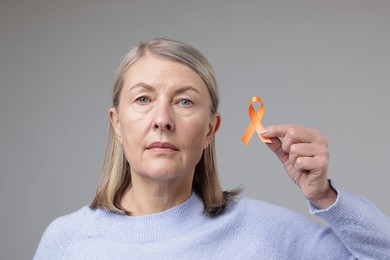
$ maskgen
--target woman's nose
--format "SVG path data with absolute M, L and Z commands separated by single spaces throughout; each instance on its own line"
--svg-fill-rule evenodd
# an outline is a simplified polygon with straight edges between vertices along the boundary
M 153 123 L 153 130 L 168 131 L 174 131 L 175 126 L 172 117 L 172 113 L 168 107 L 162 106 L 158 106 L 160 107 L 156 107 L 157 112 L 156 110 L 155 117 Z

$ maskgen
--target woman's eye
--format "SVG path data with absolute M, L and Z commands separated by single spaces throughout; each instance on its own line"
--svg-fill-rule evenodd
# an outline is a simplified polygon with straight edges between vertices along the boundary
M 138 98 L 137 99 L 138 104 L 139 103 L 146 104 L 146 103 L 150 102 L 149 98 L 145 97 L 140 97 Z
M 179 101 L 179 104 L 186 107 L 192 105 L 193 104 L 192 101 L 191 101 L 187 99 L 183 99 Z

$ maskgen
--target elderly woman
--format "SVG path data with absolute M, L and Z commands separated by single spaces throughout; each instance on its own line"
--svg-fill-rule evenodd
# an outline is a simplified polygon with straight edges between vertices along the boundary
M 290 177 L 302 191 L 305 198 L 309 200 L 311 212 L 327 221 L 331 227 L 325 228 L 283 208 L 245 197 L 237 198 L 240 190 L 222 191 L 217 173 L 214 137 L 220 125 L 221 116 L 218 112 L 218 99 L 217 86 L 213 70 L 204 56 L 188 44 L 165 39 L 154 39 L 131 50 L 120 66 L 113 87 L 112 106 L 109 110 L 110 128 L 103 175 L 92 204 L 52 222 L 45 232 L 35 255 L 35 259 L 356 259 L 390 259 L 390 219 L 367 200 L 333 187 L 327 179 L 328 157 L 327 140 L 317 131 L 296 126 L 271 126 L 264 129 L 260 135 L 272 139 L 272 143 L 268 145 L 281 161 Z

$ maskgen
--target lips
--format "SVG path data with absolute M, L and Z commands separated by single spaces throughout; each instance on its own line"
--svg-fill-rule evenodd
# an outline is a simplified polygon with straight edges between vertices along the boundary
M 180 150 L 177 147 L 170 143 L 164 142 L 155 142 L 151 144 L 145 149 L 168 149 L 176 151 Z

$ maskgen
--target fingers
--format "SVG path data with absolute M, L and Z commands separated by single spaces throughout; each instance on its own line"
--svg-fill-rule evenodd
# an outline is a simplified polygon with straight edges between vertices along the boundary
M 298 157 L 294 165 L 295 170 L 298 172 L 304 172 L 308 173 L 315 174 L 317 173 L 316 169 L 323 169 L 327 167 L 328 163 L 328 161 L 324 158 L 303 157 L 302 157 Z
M 289 160 L 289 156 L 288 153 L 285 152 L 282 147 L 282 143 L 280 139 L 276 137 L 277 138 L 272 138 L 272 143 L 266 143 L 269 148 L 274 152 L 280 161 L 284 164 Z
M 288 125 L 276 125 L 274 126 L 270 126 L 264 129 L 261 133 L 262 136 L 272 138 L 272 143 L 267 143 L 267 145 L 277 156 L 286 168 L 288 162 L 289 164 L 294 165 L 298 157 L 307 157 L 324 156 L 327 160 L 328 156 L 328 145 L 327 140 L 323 137 L 319 131 L 298 126 Z M 283 138 L 282 142 L 279 137 Z
M 301 126 L 287 125 L 275 125 L 264 128 L 260 134 L 265 137 L 273 139 L 271 144 L 266 144 L 279 158 L 291 179 L 300 187 L 305 197 L 310 200 L 314 198 L 322 198 L 324 193 L 328 190 L 328 183 L 327 174 L 329 159 L 328 143 L 325 137 L 317 130 L 305 128 Z
M 289 153 L 292 145 L 298 143 L 318 143 L 327 146 L 328 144 L 326 138 L 317 130 L 301 127 L 303 126 L 287 125 L 273 125 L 275 126 L 270 126 L 263 129 L 260 134 L 264 137 L 271 138 L 277 138 L 275 137 L 283 138 L 282 147 L 285 152 Z
M 300 161 L 296 161 L 300 158 L 304 159 L 305 158 L 315 158 L 321 160 L 325 160 L 327 161 L 329 157 L 329 153 L 327 147 L 321 144 L 317 143 L 299 143 L 295 144 L 292 144 L 289 149 L 290 150 L 289 155 L 289 162 L 293 165 L 297 165 L 297 167 L 303 170 L 313 170 L 311 169 L 309 164 L 307 169 L 303 167 L 307 164 L 302 164 L 302 167 Z

